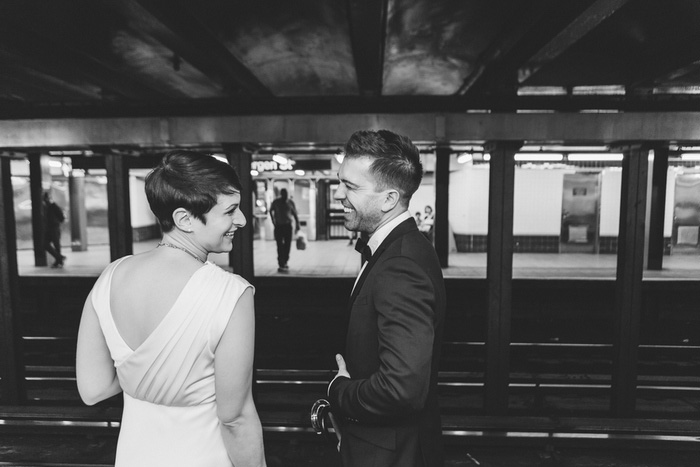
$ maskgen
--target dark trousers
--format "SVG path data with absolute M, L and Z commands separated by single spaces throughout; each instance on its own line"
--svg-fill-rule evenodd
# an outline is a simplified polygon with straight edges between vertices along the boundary
M 56 263 L 59 264 L 63 263 L 63 258 L 61 254 L 61 248 L 60 239 L 61 235 L 60 226 L 56 228 L 48 228 L 45 237 L 45 241 L 44 246 L 46 251 L 54 257 Z
M 278 260 L 278 265 L 281 267 L 286 265 L 289 259 L 292 239 L 292 224 L 286 224 L 284 225 L 276 225 L 274 229 L 274 235 L 277 246 Z

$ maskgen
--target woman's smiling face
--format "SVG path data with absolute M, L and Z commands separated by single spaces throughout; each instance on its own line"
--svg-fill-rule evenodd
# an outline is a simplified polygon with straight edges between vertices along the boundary
M 241 197 L 239 192 L 232 194 L 220 194 L 217 198 L 217 204 L 208 212 L 204 215 L 206 223 L 196 220 L 194 231 L 197 241 L 206 251 L 218 253 L 231 251 L 233 247 L 233 240 L 235 231 L 246 225 L 246 219 L 240 208 Z

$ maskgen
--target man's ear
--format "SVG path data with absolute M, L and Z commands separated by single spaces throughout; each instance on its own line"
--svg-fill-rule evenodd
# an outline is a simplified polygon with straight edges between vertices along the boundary
M 382 212 L 388 212 L 392 210 L 399 204 L 400 198 L 398 191 L 390 189 L 386 191 L 385 196 L 384 202 L 382 206 Z
M 173 212 L 172 216 L 175 227 L 182 231 L 187 232 L 192 232 L 192 215 L 189 211 L 184 208 L 176 208 Z

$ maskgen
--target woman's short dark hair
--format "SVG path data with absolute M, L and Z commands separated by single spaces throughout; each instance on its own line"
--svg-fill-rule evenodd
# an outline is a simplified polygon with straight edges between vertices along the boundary
M 174 226 L 172 214 L 178 208 L 183 208 L 187 210 L 204 223 L 206 223 L 205 214 L 215 207 L 219 194 L 228 194 L 241 193 L 241 183 L 234 169 L 228 164 L 206 154 L 188 150 L 175 150 L 165 154 L 160 162 L 147 176 L 145 180 L 145 189 L 148 202 L 152 211 L 157 218 L 164 233 L 172 230 Z
M 418 149 L 409 138 L 386 130 L 373 131 L 369 130 L 362 130 L 354 133 L 347 142 L 344 149 L 345 157 L 369 157 L 374 159 L 370 166 L 370 172 L 374 177 L 380 190 L 391 188 L 395 189 L 399 192 L 402 204 L 407 207 L 412 196 L 422 183 L 423 169 Z

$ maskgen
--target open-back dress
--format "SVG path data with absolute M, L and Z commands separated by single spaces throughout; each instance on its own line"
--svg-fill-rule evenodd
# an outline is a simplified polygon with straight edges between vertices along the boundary
M 219 467 L 232 465 L 223 443 L 216 406 L 214 364 L 215 351 L 238 300 L 250 284 L 239 276 L 232 274 L 209 262 L 196 271 L 184 286 L 175 303 L 155 329 L 137 349 L 130 348 L 119 334 L 110 309 L 111 277 L 123 258 L 109 265 L 98 279 L 93 290 L 92 301 L 114 363 L 124 399 L 124 408 L 116 455 L 116 467 L 158 466 Z

